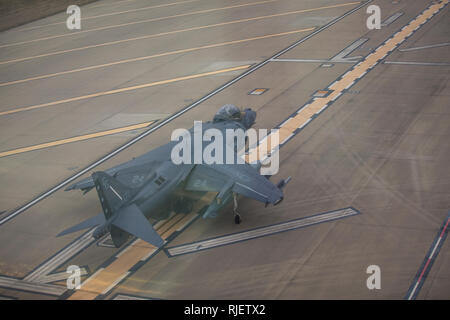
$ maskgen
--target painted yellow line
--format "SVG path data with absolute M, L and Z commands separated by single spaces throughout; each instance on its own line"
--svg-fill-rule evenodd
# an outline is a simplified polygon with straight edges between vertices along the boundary
M 208 25 L 177 30 L 154 34 L 119 40 L 108 42 L 92 45 L 70 49 L 53 52 L 44 54 L 21 58 L 3 61 L 0 62 L 0 65 L 5 64 L 26 61 L 34 59 L 68 53 L 83 50 L 118 44 L 133 41 L 153 38 L 163 36 L 185 32 L 194 31 L 217 27 L 246 22 L 267 19 L 295 14 L 310 12 L 334 8 L 342 7 L 361 3 L 359 2 L 351 2 L 342 4 L 309 9 L 300 10 L 276 14 L 251 18 L 236 20 Z
M 125 248 L 115 261 L 103 269 L 95 273 L 83 283 L 81 289 L 76 291 L 73 295 L 68 298 L 71 300 L 92 300 L 113 286 L 138 262 L 147 258 L 156 251 L 156 248 L 144 241 L 138 239 Z M 196 217 L 197 213 L 192 213 L 185 215 L 181 214 L 175 215 L 167 220 L 166 222 L 162 221 L 156 229 L 163 239 L 168 239 L 173 233 L 182 229 Z M 199 200 L 194 211 L 211 202 L 217 194 L 217 192 L 208 192 Z
M 140 129 L 144 128 L 155 122 L 153 121 L 133 125 L 119 128 L 83 135 L 54 141 L 35 145 L 16 149 L 2 152 L 0 152 L 0 158 L 21 153 L 38 150 L 70 143 L 82 141 L 90 139 L 102 137 L 119 133 Z
M 300 127 L 310 121 L 312 116 L 321 110 L 343 93 L 344 90 L 353 84 L 370 69 L 377 65 L 378 61 L 386 56 L 418 28 L 422 25 L 436 12 L 445 6 L 450 0 L 445 0 L 442 2 L 432 5 L 408 24 L 400 31 L 395 34 L 391 39 L 380 46 L 352 69 L 343 75 L 343 77 L 332 84 L 329 88 L 332 92 L 326 97 L 320 98 L 316 98 L 310 103 L 302 108 L 295 116 L 291 118 L 282 125 L 279 130 L 279 141 L 280 143 L 291 135 Z M 260 159 L 258 155 L 259 151 L 258 146 L 249 151 L 249 155 L 246 155 L 246 160 L 253 163 L 256 159 Z M 270 146 L 270 139 L 267 145 Z M 267 151 L 271 151 L 269 146 Z M 264 151 L 262 159 L 266 153 Z
M 95 274 L 94 279 L 89 281 L 82 289 L 74 293 L 69 299 L 95 299 L 99 294 L 103 293 L 118 281 L 129 274 L 129 270 L 133 266 L 143 257 L 148 256 L 155 248 L 141 240 L 137 240 L 136 245 L 122 255 L 109 266 Z M 332 87 L 341 91 L 331 94 L 325 98 L 317 98 L 309 105 L 303 108 L 296 116 L 292 118 L 283 125 L 280 130 L 280 141 L 282 141 L 296 130 L 299 126 L 303 124 L 315 113 L 316 113 L 344 89 L 343 85 L 350 83 L 353 78 L 353 73 L 349 72 L 339 81 Z M 360 64 L 366 66 L 357 71 L 358 77 L 376 64 L 377 60 L 383 56 L 386 48 L 391 48 L 405 39 L 407 35 L 417 26 L 421 24 L 414 21 L 407 26 L 407 27 L 402 35 L 394 37 L 393 42 L 388 46 L 389 42 L 376 51 L 374 57 L 369 56 Z M 187 217 L 169 225 L 165 224 L 167 229 L 161 236 L 166 239 L 175 231 L 183 227 L 189 220 L 188 215 Z M 423 22 L 442 6 L 437 5 L 431 7 L 416 19 Z M 364 63 L 367 61 L 371 63 Z
M 152 55 L 117 61 L 109 63 L 91 66 L 70 70 L 54 73 L 17 80 L 8 82 L 0 83 L 0 87 L 22 83 L 35 80 L 40 80 L 62 75 L 102 68 L 128 63 L 142 61 L 154 58 L 184 53 L 213 48 L 236 44 L 265 39 L 293 34 L 310 31 L 314 30 L 314 28 L 307 28 L 303 29 L 280 33 L 261 36 L 250 38 L 219 43 L 197 47 L 190 48 L 166 52 Z
M 73 295 L 68 298 L 71 300 L 91 300 L 101 294 L 104 294 L 106 290 L 123 278 L 134 265 L 152 253 L 156 251 L 156 247 L 153 246 L 144 241 L 138 239 L 130 245 L 130 247 L 113 262 L 105 268 L 92 276 L 86 284 L 82 284 L 81 289 L 76 291 Z M 179 214 L 174 216 L 160 228 L 157 231 L 163 239 L 166 239 L 175 232 L 190 222 L 196 216 L 195 212 L 187 215 L 183 215 Z
M 194 79 L 219 74 L 235 71 L 246 69 L 250 67 L 250 65 L 244 65 L 236 67 L 224 69 L 203 73 L 180 77 L 172 79 L 165 80 L 147 83 L 139 85 L 117 89 L 106 91 L 98 92 L 86 95 L 50 102 L 42 104 L 29 106 L 25 107 L 14 107 L 6 111 L 0 112 L 0 116 L 5 115 L 47 107 L 54 106 L 66 103 L 88 99 L 103 96 L 120 93 L 127 92 L 140 89 L 147 88 L 159 85 L 168 84 L 181 81 Z
M 123 14 L 127 13 L 144 11 L 145 10 L 153 9 L 165 7 L 188 3 L 202 1 L 200 0 L 188 0 L 186 1 L 182 1 L 169 3 L 165 4 L 155 5 L 139 8 L 126 10 L 122 11 L 107 13 L 99 15 L 91 16 L 86 16 L 82 15 L 81 23 L 85 22 L 84 21 L 98 18 L 110 16 Z M 65 20 L 64 22 L 57 22 L 43 25 L 35 26 L 18 30 L 19 31 L 27 31 L 45 27 L 50 26 L 57 25 L 66 24 Z M 93 8 L 95 7 L 90 7 Z
M 55 39 L 63 37 L 67 37 L 81 34 L 85 33 L 105 30 L 138 24 L 165 20 L 168 19 L 176 18 L 199 14 L 208 13 L 216 11 L 226 10 L 236 8 L 255 5 L 273 2 L 280 1 L 278 0 L 266 0 L 262 1 L 231 6 L 204 10 L 174 15 L 162 17 L 143 20 L 131 22 L 115 25 L 95 28 L 87 30 L 79 31 L 71 33 L 67 33 L 51 36 L 30 40 L 13 43 L 8 44 L 0 45 L 0 48 L 15 46 L 31 43 L 47 40 Z

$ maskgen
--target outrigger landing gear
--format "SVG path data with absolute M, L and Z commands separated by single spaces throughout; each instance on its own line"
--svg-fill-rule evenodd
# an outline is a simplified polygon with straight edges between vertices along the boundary
M 238 206 L 237 197 L 236 193 L 233 193 L 233 199 L 234 207 L 233 205 L 234 218 L 235 224 L 240 224 L 242 220 L 238 212 L 237 211 Z

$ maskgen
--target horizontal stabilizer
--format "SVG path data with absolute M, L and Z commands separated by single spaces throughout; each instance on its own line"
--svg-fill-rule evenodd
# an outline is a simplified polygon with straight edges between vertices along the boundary
M 129 233 L 159 248 L 164 244 L 164 240 L 160 236 L 153 228 L 151 224 L 136 205 L 133 204 L 122 209 L 117 213 L 117 217 L 114 218 L 112 224 Z
M 103 224 L 106 221 L 103 213 L 101 213 L 82 222 L 78 224 L 63 231 L 56 236 L 58 237 L 67 234 L 75 232 L 88 228 Z

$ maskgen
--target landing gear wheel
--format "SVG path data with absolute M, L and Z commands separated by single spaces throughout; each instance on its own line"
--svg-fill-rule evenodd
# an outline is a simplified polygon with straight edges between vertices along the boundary
M 240 215 L 239 214 L 235 214 L 234 220 L 235 222 L 235 224 L 240 224 L 242 220 L 241 219 Z

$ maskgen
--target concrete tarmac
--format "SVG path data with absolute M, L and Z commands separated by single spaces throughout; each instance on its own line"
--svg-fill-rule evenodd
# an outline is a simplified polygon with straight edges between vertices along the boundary
M 239 200 L 243 223 L 235 226 L 230 208 L 214 219 L 174 217 L 160 227 L 170 239 L 167 248 L 351 207 L 360 214 L 170 258 L 163 249 L 151 255 L 153 249 L 131 239 L 124 248 L 116 249 L 92 240 L 82 232 L 56 239 L 58 232 L 102 211 L 95 193 L 57 191 L 0 226 L 0 276 L 38 283 L 74 264 L 87 269 L 85 291 L 66 291 L 62 297 L 76 299 L 112 299 L 120 295 L 167 299 L 404 299 L 450 208 L 449 81 L 448 67 L 431 63 L 448 63 L 449 8 L 446 2 L 400 1 L 304 1 L 284 0 L 182 1 L 171 4 L 161 0 L 116 2 L 104 0 L 82 6 L 82 28 L 78 31 L 67 30 L 63 13 L 0 33 L 0 153 L 61 140 L 44 148 L 0 157 L 0 213 L 0 219 L 162 120 L 302 38 L 312 36 L 278 58 L 290 61 L 271 61 L 94 169 L 106 169 L 168 142 L 173 129 L 191 127 L 194 120 L 209 121 L 224 103 L 253 108 L 258 112 L 256 127 L 269 129 L 278 126 L 311 100 L 314 93 L 346 81 L 352 70 L 368 71 L 345 88 L 333 90 L 341 94 L 280 149 L 280 170 L 274 180 L 292 176 L 281 205 L 266 208 L 252 199 Z M 442 247 L 416 299 L 450 299 L 448 240 Z M 13 286 L 0 281 L 0 296 L 22 299 L 58 298 L 65 280 L 51 281 L 45 289 L 37 285 L 25 292 Z M 367 5 L 380 5 L 383 21 L 398 12 L 403 14 L 379 30 L 366 28 Z M 381 289 L 367 289 L 367 270 L 372 264 L 381 267 Z M 426 21 L 400 42 L 402 28 L 416 19 Z M 357 62 L 336 61 L 331 59 L 362 37 L 361 44 L 343 57 Z M 361 7 L 323 30 L 318 29 L 357 7 Z M 386 56 L 375 56 L 392 43 L 397 43 Z M 248 95 L 255 88 L 269 89 L 261 95 Z M 68 138 L 86 136 L 83 141 L 73 142 Z M 393 64 L 384 62 L 415 62 L 411 64 Z M 121 132 L 103 133 L 121 127 Z M 396 34 L 391 43 L 384 42 Z M 148 122 L 145 127 L 133 127 Z

